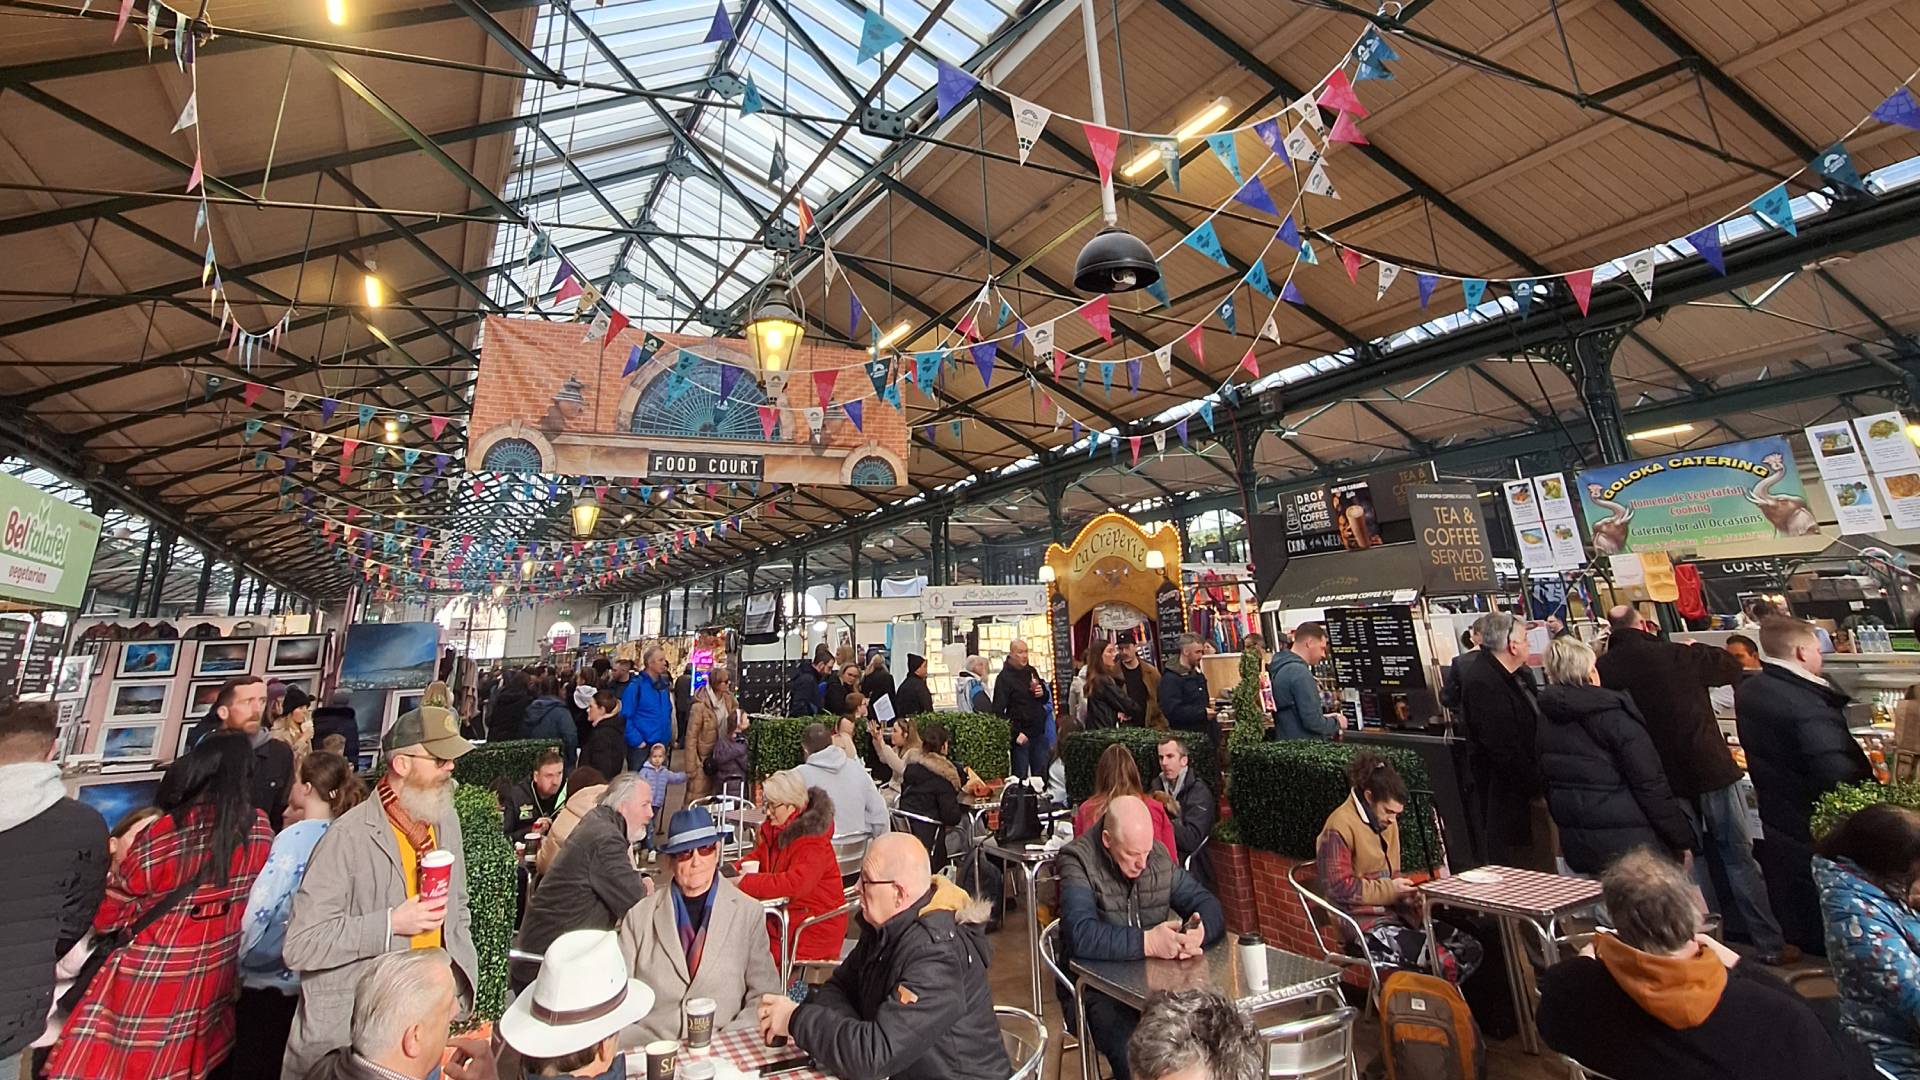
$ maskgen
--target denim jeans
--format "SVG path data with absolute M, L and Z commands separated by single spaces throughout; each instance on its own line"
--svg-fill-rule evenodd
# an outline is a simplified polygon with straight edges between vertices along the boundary
M 1131 1080 L 1127 1057 L 1127 1043 L 1139 1021 L 1140 1015 L 1138 1011 L 1092 989 L 1087 989 L 1085 1004 L 1088 1032 L 1081 1033 L 1082 1054 L 1088 1042 L 1108 1061 L 1115 1080 Z
M 1030 776 L 1046 777 L 1049 764 L 1049 749 L 1044 740 L 1030 736 L 1025 744 L 1020 743 L 1016 740 L 1011 746 L 1011 758 L 1012 774 L 1017 778 L 1026 778 Z
M 1694 859 L 1694 878 L 1707 899 L 1710 910 L 1720 911 L 1724 899 L 1716 897 L 1709 860 L 1719 864 L 1733 894 L 1730 900 L 1746 924 L 1757 948 L 1765 955 L 1778 955 L 1786 942 L 1772 910 L 1768 890 L 1753 852 L 1746 811 L 1736 783 L 1680 802 L 1701 841 L 1703 857 Z

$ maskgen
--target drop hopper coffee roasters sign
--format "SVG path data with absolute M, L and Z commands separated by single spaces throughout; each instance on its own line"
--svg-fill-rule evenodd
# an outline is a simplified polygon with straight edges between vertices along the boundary
M 1406 493 L 1420 558 L 1422 590 L 1431 596 L 1488 592 L 1497 586 L 1484 512 L 1474 486 L 1467 484 L 1408 485 Z

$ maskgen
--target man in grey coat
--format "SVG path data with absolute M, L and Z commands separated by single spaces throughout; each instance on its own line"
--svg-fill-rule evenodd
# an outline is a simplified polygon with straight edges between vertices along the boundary
M 890 831 L 891 819 L 885 802 L 863 764 L 832 744 L 830 732 L 823 724 L 812 724 L 803 732 L 802 747 L 806 760 L 796 770 L 809 788 L 818 787 L 827 793 L 835 810 L 834 836 L 839 837 L 878 837 Z
M 302 1077 L 326 1052 L 350 1045 L 356 979 L 367 962 L 389 952 L 414 948 L 444 948 L 452 960 L 462 1014 L 471 1006 L 479 973 L 472 939 L 461 829 L 452 801 L 454 761 L 472 749 L 447 709 L 425 708 L 403 714 L 381 740 L 388 767 L 372 796 L 336 819 L 314 850 L 293 903 L 282 954 L 288 967 L 301 974 L 301 998 L 289 1037 L 283 1070 L 285 1076 Z M 420 897 L 418 865 L 423 855 L 438 848 L 453 854 L 447 897 L 437 900 Z

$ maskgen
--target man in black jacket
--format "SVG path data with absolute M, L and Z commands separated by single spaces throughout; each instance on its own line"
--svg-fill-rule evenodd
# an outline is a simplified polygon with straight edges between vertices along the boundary
M 783 995 L 763 995 L 759 1009 L 759 1028 L 764 1037 L 789 1036 L 825 1073 L 838 1076 L 889 1076 L 897 1080 L 1003 1080 L 1013 1072 L 999 1033 L 987 978 L 988 948 L 983 929 L 988 906 L 930 871 L 927 850 L 911 834 L 891 833 L 872 841 L 862 864 L 859 887 L 863 931 L 856 947 L 804 1006 Z
M 534 829 L 546 830 L 565 802 L 567 794 L 564 790 L 564 758 L 558 750 L 549 748 L 536 757 L 534 770 L 527 778 L 505 789 L 500 796 L 504 832 L 510 842 L 524 842 Z
M 822 686 L 831 667 L 831 654 L 822 646 L 810 661 L 803 661 L 796 669 L 790 681 L 788 716 L 806 716 L 819 715 L 822 710 Z
M 1812 625 L 1776 615 L 1763 621 L 1759 636 L 1765 669 L 1744 681 L 1736 691 L 1736 723 L 1757 797 L 1765 837 L 1759 844 L 1760 863 L 1773 908 L 1787 939 L 1806 951 L 1824 955 L 1823 919 L 1811 875 L 1811 810 L 1817 798 L 1838 785 L 1865 781 L 1872 776 L 1871 766 L 1850 733 L 1844 712 L 1848 696 L 1821 677 L 1822 655 Z
M 231 677 L 223 683 L 213 707 L 189 735 L 189 746 L 197 746 L 200 740 L 220 729 L 246 735 L 255 751 L 254 785 L 254 805 L 266 813 L 271 827 L 276 833 L 281 829 L 294 777 L 295 764 L 290 744 L 273 738 L 262 723 L 266 704 L 266 689 L 262 678 L 253 674 Z
M 1192 770 L 1186 744 L 1170 733 L 1157 746 L 1159 769 L 1149 789 L 1164 792 L 1176 801 L 1177 815 L 1173 820 L 1178 859 L 1187 872 L 1209 891 L 1213 889 L 1210 868 L 1202 847 L 1210 836 L 1218 816 L 1216 799 L 1207 782 Z
M 1532 681 L 1525 674 L 1527 650 L 1524 625 L 1512 614 L 1494 613 L 1482 619 L 1482 649 L 1463 665 L 1461 676 L 1462 717 L 1475 780 L 1474 802 L 1479 854 L 1485 862 L 1550 872 L 1555 870 L 1544 827 L 1535 827 L 1546 818 L 1536 751 L 1538 712 Z
M 608 784 L 597 805 L 581 819 L 530 899 L 514 946 L 519 950 L 541 955 L 559 935 L 577 929 L 615 929 L 631 907 L 651 892 L 651 881 L 636 868 L 631 845 L 646 834 L 653 816 L 650 786 L 636 773 L 622 773 Z M 511 981 L 515 991 L 531 983 L 538 971 L 538 963 L 515 964 Z
M 359 767 L 359 733 L 355 711 L 351 704 L 351 694 L 345 690 L 334 690 L 327 705 L 316 708 L 313 714 L 313 747 L 319 749 L 323 740 L 329 735 L 338 734 L 342 736 L 346 745 L 343 755 L 350 764 Z
M 1627 693 L 1644 717 L 1669 786 L 1701 838 L 1704 858 L 1694 861 L 1694 876 L 1714 911 L 1729 901 L 1767 964 L 1797 961 L 1799 950 L 1788 945 L 1773 914 L 1767 888 L 1753 854 L 1744 801 L 1736 784 L 1742 775 L 1719 728 L 1709 688 L 1734 685 L 1745 675 L 1739 659 L 1728 651 L 1703 644 L 1684 644 L 1660 640 L 1635 608 L 1621 604 L 1606 613 L 1611 629 L 1608 647 L 1597 665 L 1603 687 Z M 1721 867 L 1732 896 L 1718 897 L 1713 883 L 1714 864 Z
M 103 894 L 108 861 L 106 825 L 97 811 L 66 796 L 58 765 L 51 762 L 58 730 L 51 703 L 10 701 L 0 704 L 0 864 L 6 867 L 5 881 L 0 881 L 0 1078 L 20 1076 L 20 1058 L 44 1030 L 52 995 L 55 963 L 87 932 Z
M 1048 770 L 1050 749 L 1045 736 L 1047 704 L 1049 693 L 1046 682 L 1031 665 L 1029 645 L 1023 640 L 1015 639 L 1009 643 L 1008 656 L 994 682 L 992 701 L 994 713 L 1008 720 L 1012 739 L 1011 760 L 1014 777 L 1045 776 Z
M 1211 694 L 1200 664 L 1203 648 L 1198 636 L 1188 633 L 1176 638 L 1177 660 L 1162 673 L 1158 694 L 1160 707 L 1171 729 L 1199 733 L 1217 750 L 1219 732 L 1217 722 L 1209 710 Z

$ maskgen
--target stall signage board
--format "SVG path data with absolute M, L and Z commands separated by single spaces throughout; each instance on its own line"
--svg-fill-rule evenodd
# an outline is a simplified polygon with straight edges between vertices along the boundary
M 1186 632 L 1185 612 L 1181 590 L 1170 584 L 1164 584 L 1157 590 L 1155 619 L 1158 633 L 1159 663 L 1163 670 L 1178 659 L 1177 639 Z
M 1068 701 L 1073 674 L 1073 626 L 1068 600 L 1064 593 L 1054 589 L 1048 600 L 1052 640 L 1052 654 L 1054 658 L 1054 699 L 1058 710 Z
M 1843 535 L 1884 531 L 1887 523 L 1861 446 L 1870 438 L 1875 439 L 1874 461 L 1891 463 L 1910 459 L 1914 449 L 1900 413 L 1889 413 L 1850 423 L 1846 420 L 1810 426 L 1804 430 L 1823 487 L 1835 512 L 1838 531 Z
M 1408 605 L 1384 605 L 1369 607 L 1329 608 L 1325 612 L 1330 654 L 1335 660 L 1343 687 L 1402 690 L 1424 688 L 1426 683 L 1412 610 Z
M 765 457 L 760 455 L 659 449 L 651 449 L 648 458 L 648 478 L 729 481 L 758 481 L 764 477 Z
M 1286 528 L 1285 550 L 1289 556 L 1324 553 L 1343 549 L 1340 533 L 1335 526 L 1333 498 L 1330 489 L 1324 485 L 1281 495 L 1281 505 Z
M 1409 485 L 1407 492 L 1421 569 L 1422 588 L 1428 595 L 1454 595 L 1489 592 L 1496 588 L 1494 566 L 1484 514 L 1475 487 L 1470 484 Z
M 1816 533 L 1819 526 L 1807 503 L 1788 440 L 1777 436 L 1682 452 L 1583 471 L 1578 475 L 1583 509 L 1597 553 L 1664 551 L 1800 537 Z
M 78 608 L 85 592 L 101 530 L 101 519 L 9 475 L 0 474 L 0 597 L 51 607 Z
M 1502 486 L 1523 566 L 1530 572 L 1546 572 L 1577 569 L 1585 563 L 1585 552 L 1580 537 L 1574 508 L 1563 473 L 1553 473 L 1527 479 L 1503 481 Z
M 920 595 L 926 615 L 933 617 L 982 617 L 1019 616 L 1044 613 L 1047 603 L 1046 585 L 967 585 L 963 586 L 934 586 L 924 589 Z
M 27 650 L 28 635 L 32 622 L 24 617 L 0 617 L 0 695 L 11 695 L 19 679 L 21 666 Z
M 51 684 L 55 664 L 60 652 L 64 628 L 54 626 L 41 619 L 35 624 L 32 641 L 28 647 L 21 675 L 20 694 L 37 694 L 46 692 Z
M 1383 522 L 1408 520 L 1409 508 L 1406 492 L 1408 486 L 1416 484 L 1430 484 L 1436 480 L 1431 462 L 1419 465 L 1387 470 L 1372 474 L 1367 479 L 1377 520 Z

